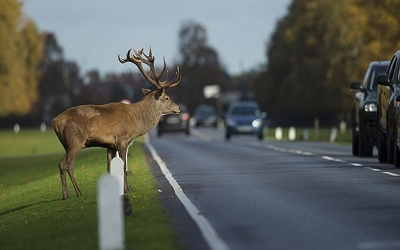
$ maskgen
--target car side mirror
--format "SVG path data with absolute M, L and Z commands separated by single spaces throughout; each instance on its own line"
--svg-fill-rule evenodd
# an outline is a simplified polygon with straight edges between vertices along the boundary
M 364 90 L 361 82 L 353 82 L 350 84 L 350 88 L 351 90 L 362 91 Z
M 376 79 L 378 84 L 380 85 L 389 86 L 391 85 L 389 79 L 388 75 L 378 75 Z
M 395 98 L 395 99 L 397 103 L 397 108 L 400 108 L 400 95 Z
M 266 112 L 262 112 L 261 114 L 261 118 L 264 119 L 267 117 L 267 113 Z

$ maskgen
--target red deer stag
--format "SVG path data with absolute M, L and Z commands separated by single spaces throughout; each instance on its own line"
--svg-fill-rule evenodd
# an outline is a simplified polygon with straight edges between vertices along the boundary
M 178 66 L 176 70 L 175 77 L 169 82 L 167 78 L 168 74 L 164 57 L 164 65 L 160 74 L 156 72 L 154 64 L 155 59 L 150 48 L 148 56 L 144 53 L 143 48 L 139 51 L 135 51 L 131 56 L 131 48 L 126 55 L 126 59 L 121 59 L 118 54 L 118 58 L 121 63 L 131 62 L 135 64 L 143 75 L 150 83 L 156 87 L 154 90 L 142 89 L 145 96 L 139 101 L 131 104 L 117 103 L 111 103 L 103 105 L 84 105 L 70 108 L 57 116 L 52 122 L 53 127 L 58 137 L 66 152 L 59 164 L 59 168 L 61 180 L 63 199 L 68 199 L 68 194 L 66 180 L 66 171 L 68 174 L 78 197 L 82 195 L 74 176 L 74 165 L 76 156 L 81 149 L 88 147 L 100 147 L 107 148 L 107 170 L 110 171 L 110 162 L 117 152 L 123 158 L 125 171 L 124 178 L 124 190 L 128 192 L 130 188 L 127 182 L 127 176 L 126 172 L 128 147 L 136 138 L 144 134 L 156 126 L 161 116 L 174 113 L 176 114 L 180 113 L 180 107 L 174 102 L 173 102 L 165 92 L 166 88 L 171 88 L 177 86 L 181 79 Z M 148 72 L 143 68 L 142 64 L 147 65 L 150 69 Z

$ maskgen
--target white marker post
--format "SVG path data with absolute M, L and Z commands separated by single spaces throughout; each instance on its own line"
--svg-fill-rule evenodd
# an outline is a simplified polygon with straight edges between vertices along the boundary
M 289 128 L 288 133 L 288 137 L 290 141 L 294 141 L 296 138 L 296 133 L 295 126 L 294 128 L 293 126 Z
M 108 250 L 125 249 L 125 242 L 124 238 L 125 234 L 124 230 L 122 202 L 121 196 L 119 194 L 119 184 L 117 179 L 109 174 L 105 174 L 99 181 L 98 186 L 98 226 L 99 250 Z
M 122 157 L 121 159 L 117 153 L 117 156 L 112 159 L 110 163 L 110 174 L 115 177 L 118 180 L 119 184 L 118 182 L 119 191 L 118 193 L 121 197 L 124 193 L 124 163 L 122 159 Z
M 281 127 L 277 127 L 275 130 L 275 136 L 276 140 L 282 140 L 283 134 L 282 129 Z

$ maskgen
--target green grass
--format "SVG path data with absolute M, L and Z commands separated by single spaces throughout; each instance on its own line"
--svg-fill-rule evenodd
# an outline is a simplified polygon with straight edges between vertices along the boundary
M 84 197 L 76 198 L 71 182 L 67 179 L 70 200 L 62 200 L 61 186 L 58 168 L 58 163 L 63 155 L 63 149 L 53 131 L 44 132 L 33 131 L 22 131 L 18 134 L 8 131 L 0 131 L 0 249 L 98 249 L 97 226 L 97 214 L 96 193 L 98 180 L 106 171 L 106 150 L 98 148 L 82 150 L 78 155 L 75 166 L 75 175 Z M 142 140 L 138 139 L 131 147 L 128 160 L 129 168 L 133 174 L 127 178 L 132 190 L 128 193 L 133 209 L 133 214 L 125 219 L 125 241 L 126 249 L 179 249 L 174 230 L 158 199 L 158 193 L 155 181 L 151 174 L 141 147 Z

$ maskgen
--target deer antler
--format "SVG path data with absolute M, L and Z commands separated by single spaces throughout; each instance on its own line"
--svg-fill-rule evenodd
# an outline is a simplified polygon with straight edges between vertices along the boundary
M 151 46 L 148 56 L 143 52 L 143 48 L 137 52 L 135 49 L 133 55 L 131 55 L 131 49 L 129 49 L 126 55 L 126 59 L 121 59 L 119 54 L 118 58 L 121 63 L 131 62 L 135 64 L 138 68 L 142 74 L 151 84 L 159 89 L 164 89 L 174 87 L 178 85 L 181 79 L 179 67 L 178 66 L 176 71 L 175 76 L 172 81 L 168 81 L 168 70 L 166 69 L 166 65 L 165 56 L 163 59 L 164 64 L 161 73 L 156 72 L 154 64 L 155 58 L 152 54 Z M 142 63 L 146 64 L 150 68 L 150 72 L 146 72 L 143 68 Z M 166 72 L 166 79 L 162 82 L 161 79 Z

